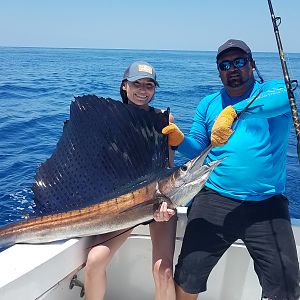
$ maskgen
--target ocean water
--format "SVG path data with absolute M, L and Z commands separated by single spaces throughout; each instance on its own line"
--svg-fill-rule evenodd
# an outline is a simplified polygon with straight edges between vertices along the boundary
M 184 132 L 188 133 L 196 106 L 202 97 L 216 91 L 222 87 L 215 65 L 215 52 L 121 50 L 26 48 L 14 48 L 0 47 L 0 199 L 0 226 L 20 220 L 32 210 L 32 199 L 33 195 L 31 189 L 37 167 L 51 155 L 62 132 L 63 123 L 69 116 L 69 106 L 75 95 L 94 94 L 98 96 L 120 99 L 119 92 L 119 87 L 123 72 L 130 63 L 136 60 L 146 60 L 154 65 L 158 74 L 159 87 L 152 104 L 157 107 L 164 108 L 170 107 L 176 123 Z M 290 211 L 293 218 L 300 219 L 300 166 L 297 159 L 295 133 L 292 127 L 289 142 L 286 194 L 290 201 Z M 279 78 L 283 78 L 280 62 L 277 53 L 253 53 L 257 65 L 265 80 Z M 291 79 L 300 79 L 300 54 L 286 54 Z M 183 163 L 186 159 L 178 154 L 175 161 L 177 165 Z M 300 107 L 299 90 L 295 90 L 295 94 L 298 106 Z

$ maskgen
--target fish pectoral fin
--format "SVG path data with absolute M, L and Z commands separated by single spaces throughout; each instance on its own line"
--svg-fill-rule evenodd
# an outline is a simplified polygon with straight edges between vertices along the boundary
M 161 203 L 166 202 L 169 209 L 170 208 L 174 208 L 172 209 L 176 208 L 176 207 L 170 199 L 166 197 L 161 197 L 159 200 L 159 204 L 163 204 Z
M 154 199 L 153 199 L 139 203 L 128 208 L 121 211 L 120 212 L 120 213 L 124 213 L 128 211 L 138 209 L 143 208 L 147 206 L 152 206 L 159 205 L 158 199 L 156 198 Z
M 175 205 L 172 203 L 170 199 L 161 194 L 161 195 L 155 198 L 156 202 L 154 203 L 153 204 L 153 213 L 158 210 L 160 209 L 160 205 L 164 202 L 168 203 L 167 204 L 167 207 L 171 209 L 176 209 Z
M 174 208 L 174 206 L 170 199 L 166 197 L 162 194 L 158 192 L 154 198 L 150 200 L 142 202 L 132 206 L 129 208 L 125 209 L 119 213 L 123 213 L 126 212 L 130 210 L 139 209 L 148 206 L 152 206 L 154 211 L 160 206 L 162 202 L 166 202 L 168 203 L 168 207 L 173 208 Z
M 156 210 L 159 206 L 160 205 L 164 202 L 166 202 L 169 209 L 170 208 L 175 209 L 176 207 L 173 202 L 172 202 L 170 198 L 166 197 L 166 196 L 159 192 L 157 192 L 156 197 L 156 198 L 158 202 L 158 207 L 157 205 Z

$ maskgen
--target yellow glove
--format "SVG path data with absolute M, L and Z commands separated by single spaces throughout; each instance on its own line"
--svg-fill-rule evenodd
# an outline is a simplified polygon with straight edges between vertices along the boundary
M 175 147 L 181 144 L 184 139 L 184 135 L 181 131 L 174 123 L 170 123 L 170 124 L 163 128 L 162 131 L 163 134 L 168 135 L 168 144 Z
M 211 137 L 211 142 L 213 146 L 221 146 L 225 144 L 228 140 L 230 136 L 234 131 L 231 128 L 234 121 L 237 117 L 237 114 L 233 106 L 229 106 L 222 110 L 222 111 L 218 116 L 216 119 L 214 124 L 212 128 Z

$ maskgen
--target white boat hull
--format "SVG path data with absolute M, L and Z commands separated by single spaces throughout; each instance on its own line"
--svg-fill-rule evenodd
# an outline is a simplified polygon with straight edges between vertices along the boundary
M 91 242 L 91 238 L 81 238 L 41 245 L 15 245 L 0 253 L 0 264 L 1 268 L 0 279 L 0 298 L 7 300 L 31 300 L 35 299 L 44 300 L 81 300 L 81 286 L 75 286 L 70 290 L 70 282 L 74 275 L 78 276 L 79 281 L 83 281 L 84 265 L 89 246 Z M 108 271 L 108 288 L 105 300 L 150 300 L 154 299 L 154 285 L 151 270 L 151 253 L 152 249 L 148 226 L 140 226 L 135 229 L 130 237 L 114 257 Z M 245 247 L 241 242 L 237 242 L 226 252 L 213 271 L 208 282 L 208 291 L 200 295 L 200 300 L 251 300 L 260 299 L 261 289 L 254 271 L 252 261 Z M 186 211 L 183 207 L 179 212 L 179 218 L 177 228 L 177 235 L 174 262 L 176 263 L 179 252 L 186 223 Z M 300 224 L 293 226 L 298 252 L 300 258 Z

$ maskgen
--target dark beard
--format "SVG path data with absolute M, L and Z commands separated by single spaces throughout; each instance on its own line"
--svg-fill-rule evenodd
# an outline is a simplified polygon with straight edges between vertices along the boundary
M 243 84 L 243 80 L 242 82 L 241 78 L 237 79 L 231 79 L 227 81 L 227 84 L 228 86 L 233 88 L 241 86 Z
M 228 76 L 227 77 L 227 84 L 228 86 L 233 88 L 242 86 L 246 81 L 244 80 L 243 79 L 241 75 L 238 73 L 240 72 L 233 72 Z M 239 76 L 233 78 L 229 78 L 233 75 L 239 75 Z

